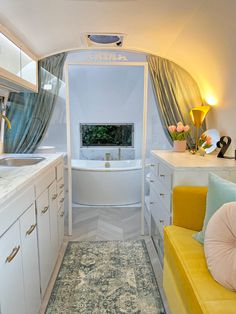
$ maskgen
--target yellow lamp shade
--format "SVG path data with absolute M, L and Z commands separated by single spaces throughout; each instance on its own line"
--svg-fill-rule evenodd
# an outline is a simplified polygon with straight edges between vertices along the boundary
M 193 108 L 190 112 L 190 117 L 194 125 L 199 128 L 202 124 L 207 114 L 210 109 L 210 106 L 200 106 Z

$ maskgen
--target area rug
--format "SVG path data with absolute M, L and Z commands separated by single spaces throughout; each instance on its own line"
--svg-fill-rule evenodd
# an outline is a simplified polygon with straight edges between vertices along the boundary
M 136 241 L 113 241 L 91 242 L 69 242 L 67 249 L 46 310 L 46 314 L 58 314 L 56 313 L 71 314 L 79 313 L 86 314 L 118 314 L 120 313 L 161 314 L 165 313 L 152 267 L 144 240 L 138 240 Z

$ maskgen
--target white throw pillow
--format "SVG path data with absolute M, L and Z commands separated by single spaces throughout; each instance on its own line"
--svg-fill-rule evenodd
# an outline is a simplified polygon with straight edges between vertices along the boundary
M 236 291 L 236 202 L 225 203 L 220 209 L 219 208 L 216 212 L 211 218 L 207 226 L 205 235 L 204 246 L 205 254 L 208 268 L 215 280 L 225 287 L 233 291 Z

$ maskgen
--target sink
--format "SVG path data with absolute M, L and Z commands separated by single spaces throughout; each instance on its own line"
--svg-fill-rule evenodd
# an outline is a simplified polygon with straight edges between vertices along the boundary
M 34 165 L 46 159 L 43 157 L 7 157 L 5 158 L 0 159 L 0 166 L 16 167 L 27 166 Z

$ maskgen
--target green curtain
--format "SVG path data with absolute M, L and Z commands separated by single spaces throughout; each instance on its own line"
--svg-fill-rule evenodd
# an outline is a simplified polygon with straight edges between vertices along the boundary
M 5 127 L 4 144 L 4 151 L 8 153 L 33 153 L 43 138 L 47 130 L 54 108 L 62 80 L 64 63 L 66 58 L 66 53 L 62 53 L 40 60 L 39 63 L 39 89 L 38 93 L 23 92 L 21 93 L 10 93 L 7 110 L 7 115 L 11 123 L 12 127 L 10 130 Z
M 198 85 L 189 73 L 177 64 L 169 60 L 157 56 L 149 55 L 147 58 L 151 75 L 154 91 L 157 101 L 157 106 L 163 128 L 170 143 L 172 144 L 172 140 L 168 130 L 168 126 L 175 124 L 180 121 L 185 124 L 189 124 L 191 128 L 191 132 L 187 140 L 189 147 L 193 147 L 195 143 L 194 134 L 194 127 L 192 127 L 189 113 L 192 108 L 204 104 Z M 201 131 L 205 131 L 205 124 L 204 124 Z

